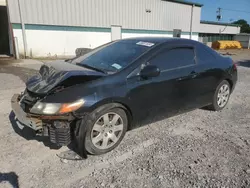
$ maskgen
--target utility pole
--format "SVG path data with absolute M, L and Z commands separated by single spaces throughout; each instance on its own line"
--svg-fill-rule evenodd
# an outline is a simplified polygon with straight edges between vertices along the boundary
M 217 11 L 216 10 L 217 16 L 216 17 L 218 22 L 222 19 L 221 10 L 220 6 Z

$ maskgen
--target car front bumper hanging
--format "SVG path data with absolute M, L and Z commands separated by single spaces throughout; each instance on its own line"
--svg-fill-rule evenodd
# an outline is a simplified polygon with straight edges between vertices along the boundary
M 71 136 L 70 123 L 73 119 L 73 117 L 69 116 L 52 116 L 36 115 L 28 113 L 25 112 L 22 108 L 20 102 L 20 95 L 18 94 L 14 94 L 11 100 L 11 106 L 14 113 L 16 122 L 20 128 L 21 127 L 26 126 L 32 129 L 38 133 L 43 135 L 44 136 L 49 136 L 51 142 L 61 146 L 66 145 L 68 145 L 71 141 L 72 140 Z
M 16 118 L 17 124 L 24 126 L 22 125 L 24 125 L 36 131 L 42 130 L 43 126 L 42 120 L 34 117 L 28 117 L 28 115 L 21 107 L 19 103 L 19 98 L 20 98 L 18 94 L 14 94 L 11 100 L 11 106 Z

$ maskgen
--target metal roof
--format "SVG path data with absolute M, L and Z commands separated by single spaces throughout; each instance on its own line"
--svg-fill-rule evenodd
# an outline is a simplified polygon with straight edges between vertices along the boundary
M 205 24 L 219 25 L 230 26 L 240 27 L 240 25 L 236 24 L 222 22 L 208 21 L 201 20 L 200 23 Z
M 189 1 L 181 0 L 164 0 L 166 1 L 175 2 L 176 3 L 189 5 L 193 5 L 198 7 L 202 7 L 204 5 L 199 3 Z

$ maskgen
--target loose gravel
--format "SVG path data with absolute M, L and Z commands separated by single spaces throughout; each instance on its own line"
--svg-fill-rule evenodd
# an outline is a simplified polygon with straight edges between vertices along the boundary
M 59 159 L 56 154 L 68 150 L 68 147 L 55 148 L 42 138 L 37 137 L 29 130 L 19 131 L 13 122 L 13 114 L 11 114 L 10 99 L 13 94 L 23 91 L 25 86 L 24 82 L 36 71 L 30 69 L 11 66 L 0 66 L 0 119 L 1 123 L 0 140 L 0 187 L 39 187 L 43 188 L 50 187 L 73 187 L 77 188 L 98 187 L 108 187 L 112 188 L 125 187 L 197 187 L 250 187 L 250 87 L 250 66 L 245 65 L 238 67 L 239 77 L 238 83 L 227 107 L 222 112 L 216 112 L 200 109 L 154 123 L 128 132 L 123 141 L 114 151 L 100 156 L 89 156 L 87 160 L 72 161 Z

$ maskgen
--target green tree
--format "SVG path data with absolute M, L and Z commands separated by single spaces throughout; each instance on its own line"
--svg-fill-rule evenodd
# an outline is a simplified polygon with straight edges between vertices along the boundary
M 242 19 L 239 20 L 232 23 L 235 24 L 237 24 L 241 26 L 241 33 L 250 33 L 250 26 L 247 22 L 246 20 Z

